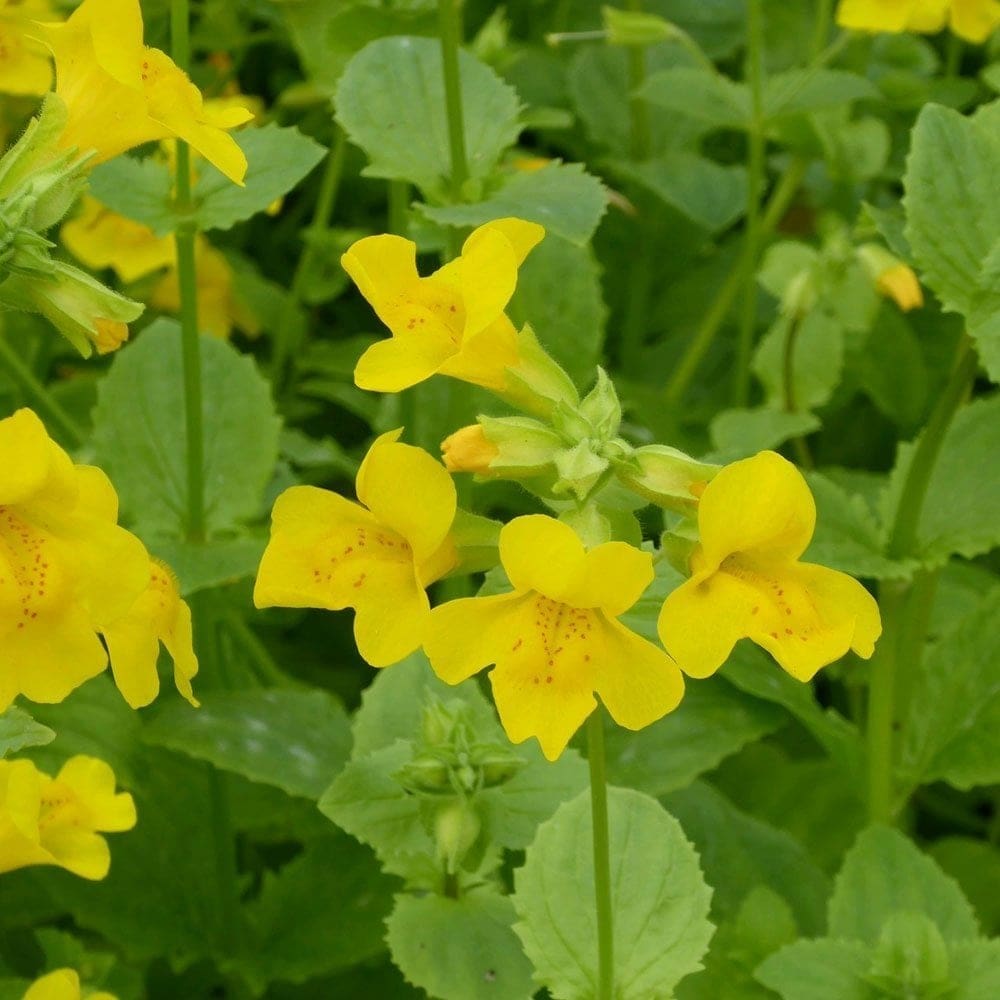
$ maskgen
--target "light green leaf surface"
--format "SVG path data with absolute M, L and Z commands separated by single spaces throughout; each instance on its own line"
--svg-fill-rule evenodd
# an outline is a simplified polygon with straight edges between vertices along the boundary
M 609 813 L 614 931 L 615 978 L 618 1000 L 649 1000 L 666 995 L 684 976 L 698 968 L 714 929 L 707 919 L 711 892 L 702 877 L 698 858 L 678 823 L 654 800 L 633 790 L 609 788 Z M 516 872 L 514 904 L 520 921 L 514 926 L 536 971 L 536 977 L 557 999 L 594 997 L 597 977 L 597 933 L 592 862 L 592 843 L 589 792 L 563 805 L 540 829 L 522 868 Z
M 35 721 L 27 712 L 13 704 L 0 715 L 0 759 L 28 747 L 41 746 L 51 742 L 57 734 L 51 729 Z

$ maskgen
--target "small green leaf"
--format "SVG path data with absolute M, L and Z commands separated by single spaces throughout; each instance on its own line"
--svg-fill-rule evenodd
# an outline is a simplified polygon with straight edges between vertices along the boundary
M 746 87 L 731 80 L 720 73 L 701 67 L 675 67 L 651 74 L 638 93 L 652 104 L 697 119 L 709 128 L 744 128 L 750 118 L 750 102 Z
M 904 911 L 926 915 L 934 922 L 946 942 L 961 942 L 978 938 L 979 930 L 972 908 L 955 882 L 947 876 L 903 834 L 885 827 L 873 826 L 861 834 L 846 857 L 836 880 L 829 908 L 829 932 L 832 937 L 858 940 L 873 946 L 877 944 L 887 921 L 897 912 Z
M 810 312 L 798 324 L 798 331 L 791 331 L 791 324 L 796 321 L 788 316 L 779 316 L 761 340 L 753 360 L 753 370 L 763 383 L 770 403 L 781 408 L 787 407 L 785 375 L 785 357 L 789 336 L 793 334 L 792 349 L 792 387 L 794 407 L 798 410 L 814 409 L 829 401 L 840 380 L 844 357 L 844 329 L 838 319 L 826 311 L 817 309 Z
M 408 981 L 425 990 L 430 996 L 447 1000 L 520 1000 L 533 994 L 532 969 L 511 926 L 516 916 L 510 899 L 484 888 L 463 894 L 458 900 L 430 894 L 421 898 L 400 895 L 387 922 L 387 940 L 394 960 Z
M 56 735 L 53 730 L 37 722 L 26 712 L 13 704 L 0 714 L 0 759 L 28 747 L 41 746 L 50 743 Z
M 884 995 L 867 983 L 866 977 L 871 961 L 871 949 L 858 942 L 823 939 L 799 941 L 787 946 L 765 960 L 756 973 L 758 980 L 782 996 L 782 1000 L 877 1000 Z
M 158 237 L 171 233 L 177 227 L 178 217 L 173 209 L 172 178 L 167 165 L 152 156 L 142 160 L 127 156 L 119 156 L 96 167 L 90 175 L 90 194 L 108 208 L 126 217 L 149 227 Z
M 198 591 L 239 581 L 254 576 L 259 565 L 267 540 L 264 536 L 223 538 L 199 543 L 173 537 L 160 537 L 148 535 L 143 539 L 152 554 L 170 566 L 178 580 L 181 594 L 188 595 Z
M 765 84 L 763 99 L 763 111 L 765 120 L 827 110 L 862 99 L 882 99 L 882 93 L 868 78 L 848 71 L 819 68 L 815 69 L 796 69 L 769 76 Z
M 581 246 L 590 240 L 605 210 L 608 196 L 599 180 L 586 172 L 581 164 L 551 163 L 539 170 L 513 173 L 504 178 L 499 188 L 482 201 L 438 206 L 421 206 L 421 213 L 438 224 L 462 227 L 472 227 L 496 219 L 511 216 L 535 222 L 544 226 L 548 232 Z
M 774 449 L 791 438 L 802 437 L 820 428 L 820 420 L 811 413 L 790 413 L 784 410 L 766 406 L 753 409 L 733 409 L 723 411 L 715 416 L 710 425 L 711 439 L 719 460 L 726 462 L 750 456 L 761 450 Z
M 338 701 L 322 690 L 298 691 L 277 689 L 237 692 L 208 692 L 201 695 L 200 709 L 178 703 L 164 707 L 143 730 L 143 740 L 207 761 L 224 770 L 281 788 L 289 794 L 318 799 L 347 760 L 351 741 L 347 715 Z
M 370 160 L 365 175 L 412 181 L 427 194 L 442 191 L 452 171 L 440 46 L 436 38 L 394 37 L 371 42 L 352 59 L 341 77 L 336 96 L 337 118 L 352 141 L 364 149 Z M 515 141 L 520 130 L 517 94 L 488 67 L 463 50 L 459 54 L 466 150 L 470 177 L 476 180 L 490 175 L 503 151 Z
M 964 893 L 974 905 L 979 920 L 985 933 L 993 937 L 1000 929 L 1000 849 L 990 843 L 967 836 L 949 836 L 936 841 L 928 848 L 929 853 L 947 874 L 957 880 Z
M 325 155 L 325 148 L 293 127 L 281 127 L 273 123 L 260 128 L 249 128 L 235 134 L 234 138 L 247 157 L 248 168 L 243 187 L 234 184 L 213 166 L 207 162 L 199 164 L 199 176 L 194 191 L 198 227 L 203 230 L 226 229 L 261 212 L 296 186 Z
M 160 319 L 143 332 L 135 342 L 117 354 L 108 375 L 100 383 L 95 418 L 95 444 L 100 464 L 109 472 L 119 492 L 126 517 L 131 518 L 142 535 L 180 537 L 187 503 L 184 398 L 180 327 L 175 321 Z M 230 531 L 243 521 L 262 515 L 263 491 L 272 474 L 277 458 L 279 421 L 274 412 L 269 386 L 257 371 L 253 361 L 222 340 L 202 336 L 199 343 L 205 390 L 203 418 L 205 449 L 205 510 L 210 535 Z
M 707 919 L 711 891 L 702 878 L 698 858 L 679 825 L 654 799 L 632 790 L 613 788 L 608 789 L 616 996 L 621 1000 L 634 1000 L 668 994 L 685 975 L 698 969 L 714 929 Z M 597 941 L 589 791 L 563 805 L 540 829 L 522 868 L 516 872 L 514 904 L 520 921 L 514 926 L 534 966 L 537 980 L 559 997 L 587 997 L 595 995 L 597 979 Z

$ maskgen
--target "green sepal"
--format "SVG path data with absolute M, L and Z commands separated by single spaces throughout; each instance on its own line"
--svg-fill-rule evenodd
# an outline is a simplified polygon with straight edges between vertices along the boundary
M 695 485 L 708 483 L 720 469 L 718 465 L 699 462 L 679 450 L 665 445 L 654 444 L 635 449 L 625 457 L 614 462 L 615 472 L 620 482 L 634 492 L 655 504 L 682 514 L 688 514 L 696 508 L 699 495 L 691 490 Z
M 602 6 L 602 18 L 609 45 L 645 47 L 669 41 L 680 40 L 684 34 L 672 23 L 656 15 L 639 11 L 627 11 L 608 6 Z
M 570 377 L 562 368 L 542 347 L 530 325 L 526 324 L 518 334 L 518 363 L 506 369 L 507 387 L 497 394 L 515 407 L 542 417 L 547 417 L 557 403 L 563 403 L 572 407 L 579 404 L 579 395 Z

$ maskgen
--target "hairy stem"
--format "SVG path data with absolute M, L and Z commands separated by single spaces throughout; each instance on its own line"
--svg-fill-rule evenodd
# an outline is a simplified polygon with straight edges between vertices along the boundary
M 603 717 L 601 710 L 597 708 L 588 719 L 588 758 L 590 773 L 594 873 L 598 940 L 598 983 L 597 1000 L 612 1000 L 614 993 L 613 916 L 611 887 L 606 770 L 604 742 Z

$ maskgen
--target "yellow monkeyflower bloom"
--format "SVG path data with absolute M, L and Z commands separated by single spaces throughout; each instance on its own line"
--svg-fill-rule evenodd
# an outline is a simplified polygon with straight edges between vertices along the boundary
M 503 390 L 507 384 L 505 370 L 518 362 L 517 332 L 504 311 L 516 288 L 518 269 L 532 248 L 545 236 L 543 226 L 507 217 L 478 227 L 466 240 L 461 255 L 428 277 L 419 277 L 416 266 L 416 243 L 395 235 L 379 235 L 357 240 L 341 258 L 342 265 L 393 336 L 368 348 L 355 368 L 355 383 L 365 390 L 396 393 L 439 373 L 494 390 Z
M 995 0 L 841 0 L 837 13 L 837 22 L 841 27 L 872 32 L 896 32 L 911 31 L 923 33 L 936 33 L 948 25 L 953 33 L 966 40 L 977 44 L 985 41 L 1000 24 L 1000 3 Z
M 102 633 L 107 644 L 115 683 L 130 706 L 135 709 L 150 704 L 159 692 L 159 679 L 156 668 L 160 645 L 165 647 L 173 660 L 175 686 L 185 699 L 195 706 L 199 704 L 193 694 L 191 680 L 198 672 L 198 662 L 193 647 L 192 618 L 188 605 L 181 599 L 177 581 L 171 570 L 159 560 L 151 560 L 148 586 L 125 615 L 103 628 Z
M 83 199 L 79 213 L 61 226 L 60 237 L 63 245 L 80 261 L 92 270 L 112 268 L 123 282 L 133 282 L 146 275 L 174 264 L 176 257 L 173 236 L 157 237 L 149 227 L 113 212 L 92 196 L 86 195 Z
M 0 712 L 19 694 L 38 702 L 60 702 L 85 681 L 105 670 L 109 658 L 98 634 L 103 633 L 116 660 L 115 675 L 124 696 L 134 707 L 144 703 L 135 692 L 149 689 L 136 679 L 142 668 L 155 671 L 155 648 L 147 663 L 140 666 L 137 633 L 144 630 L 163 641 L 174 658 L 179 690 L 191 700 L 189 679 L 198 668 L 190 644 L 190 629 L 184 630 L 186 607 L 162 578 L 164 572 L 153 565 L 141 541 L 117 524 L 118 500 L 113 487 L 101 469 L 76 465 L 50 438 L 34 412 L 24 408 L 0 422 L 0 540 Z
M 713 674 L 727 659 L 738 639 L 748 638 L 768 651 L 787 672 L 803 682 L 851 649 L 864 658 L 870 657 L 882 628 L 877 603 L 861 584 L 842 572 L 799 561 L 815 529 L 816 506 L 804 478 L 793 465 L 772 451 L 724 467 L 706 486 L 698 507 L 699 542 L 691 557 L 692 577 L 667 597 L 659 616 L 658 631 L 663 644 L 687 675 L 700 678 Z
M 87 879 L 98 880 L 106 877 L 110 866 L 110 852 L 106 841 L 99 833 L 128 831 L 136 825 L 136 812 L 131 794 L 115 792 L 115 776 L 110 766 L 102 760 L 81 755 L 68 759 L 54 779 L 42 772 L 29 760 L 0 760 L 0 873 L 34 865 L 55 865 Z
M 68 968 L 54 971 L 36 980 L 24 995 L 22 1000 L 82 1000 L 81 986 L 79 976 L 76 971 Z M 105 991 L 86 993 L 86 1000 L 118 1000 L 115 996 Z
M 622 542 L 608 542 L 587 551 L 571 527 L 541 514 L 515 518 L 500 531 L 500 559 L 515 591 L 504 595 L 459 599 L 434 608 L 423 645 L 437 675 L 454 685 L 493 663 L 490 678 L 501 722 L 514 744 L 536 736 L 547 759 L 557 760 L 575 731 L 595 709 L 595 692 L 618 724 L 632 730 L 643 728 L 678 706 L 685 687 L 678 666 L 661 649 L 627 629 L 617 619 L 636 602 L 653 578 L 652 556 Z
M 907 312 L 913 309 L 922 307 L 924 303 L 923 295 L 921 286 L 914 271 L 907 264 L 900 263 L 882 272 L 876 280 L 876 288 L 880 294 L 893 300 L 901 311 Z
M 333 610 L 355 608 L 354 634 L 360 655 L 371 665 L 378 667 L 394 664 L 420 646 L 430 609 L 425 588 L 457 565 L 455 549 L 449 534 L 456 512 L 455 486 L 445 469 L 423 450 L 398 442 L 399 430 L 378 437 L 360 467 L 356 480 L 357 504 L 329 491 L 310 486 L 292 486 L 278 497 L 272 515 L 272 535 L 259 568 L 254 595 L 255 606 L 317 607 Z
M 52 80 L 51 60 L 44 46 L 33 38 L 34 21 L 54 19 L 56 15 L 49 0 L 0 0 L 0 93 L 16 95 L 43 95 L 50 89 Z
M 473 424 L 459 429 L 444 440 L 441 445 L 443 463 L 449 472 L 467 472 L 486 473 L 489 469 L 490 463 L 501 454 L 499 448 L 487 438 L 481 425 Z
M 56 67 L 56 92 L 68 109 L 68 122 L 60 140 L 62 147 L 96 151 L 95 163 L 102 162 L 141 144 L 170 137 L 182 139 L 235 183 L 241 184 L 247 168 L 245 156 L 226 130 L 249 121 L 253 113 L 240 107 L 207 108 L 200 92 L 164 52 L 143 45 L 143 26 L 139 0 L 84 0 L 64 24 L 48 23 L 40 25 L 37 32 L 53 53 Z

